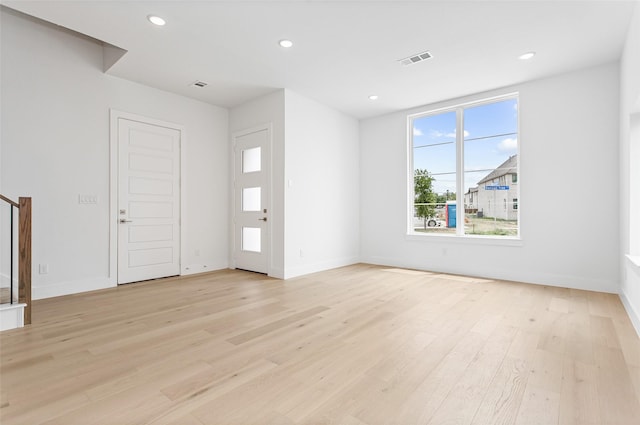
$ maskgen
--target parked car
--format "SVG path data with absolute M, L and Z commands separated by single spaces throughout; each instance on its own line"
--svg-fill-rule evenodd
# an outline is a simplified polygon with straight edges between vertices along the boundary
M 429 217 L 426 221 L 426 225 L 431 228 L 436 227 L 444 227 L 445 225 L 445 221 L 440 219 L 436 217 Z M 422 217 L 414 217 L 414 228 L 423 228 L 425 223 L 425 219 Z

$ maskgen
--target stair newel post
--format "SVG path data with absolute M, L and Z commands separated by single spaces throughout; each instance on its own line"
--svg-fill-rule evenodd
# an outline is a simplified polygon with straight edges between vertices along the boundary
M 31 234 L 32 210 L 32 200 L 28 197 L 19 197 L 19 264 L 18 269 L 19 303 L 25 303 L 26 307 L 24 311 L 24 324 L 31 324 L 31 289 L 32 267 Z

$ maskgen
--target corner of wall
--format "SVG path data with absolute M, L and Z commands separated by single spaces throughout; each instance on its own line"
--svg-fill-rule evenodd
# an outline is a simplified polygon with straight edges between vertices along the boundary
M 640 140 L 636 140 L 633 131 L 632 119 L 634 115 L 640 112 L 640 83 L 637 76 L 640 71 L 640 1 L 636 1 L 635 9 L 629 27 L 622 55 L 620 59 L 620 123 L 619 156 L 620 223 L 619 236 L 620 266 L 619 296 L 636 331 L 640 337 L 640 265 L 628 254 L 639 255 L 635 252 L 640 241 L 633 239 L 638 237 L 638 233 L 634 229 L 638 224 L 633 215 L 640 199 L 636 194 L 634 179 L 640 172 L 637 168 L 635 159 L 640 152 Z

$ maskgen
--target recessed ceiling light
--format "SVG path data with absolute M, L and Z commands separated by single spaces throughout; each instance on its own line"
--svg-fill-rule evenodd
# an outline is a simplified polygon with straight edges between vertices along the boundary
M 152 23 L 155 25 L 160 26 L 164 26 L 166 23 L 166 21 L 162 18 L 158 16 L 152 15 L 148 15 L 147 19 Z
M 519 59 L 522 60 L 527 60 L 532 58 L 537 54 L 534 52 L 528 52 L 519 56 Z
M 376 100 L 378 99 L 378 95 L 372 95 L 368 96 L 369 100 Z
M 284 48 L 289 48 L 293 46 L 293 42 L 292 41 L 287 39 L 284 39 L 279 41 L 279 45 Z

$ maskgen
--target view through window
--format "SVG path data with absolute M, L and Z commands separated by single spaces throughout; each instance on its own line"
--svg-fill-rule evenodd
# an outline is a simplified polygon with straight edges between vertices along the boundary
M 410 119 L 411 136 L 413 195 L 412 203 L 413 217 L 409 227 L 412 233 L 467 235 L 479 235 L 499 237 L 515 237 L 519 235 L 518 121 L 518 99 L 514 96 L 497 100 L 476 103 L 433 113 L 421 114 Z

